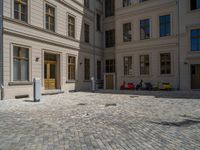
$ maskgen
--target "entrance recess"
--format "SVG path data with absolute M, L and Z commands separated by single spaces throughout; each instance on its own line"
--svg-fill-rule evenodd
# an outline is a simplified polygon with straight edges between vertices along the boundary
M 104 88 L 107 89 L 114 89 L 115 87 L 115 75 L 112 73 L 108 73 L 104 74 Z
M 200 89 L 200 64 L 196 65 L 191 65 L 191 88 L 194 89 Z
M 56 89 L 57 87 L 58 74 L 57 65 L 58 64 L 57 61 L 57 55 L 53 54 L 45 53 L 44 56 L 44 60 L 45 58 L 44 63 L 44 85 L 46 90 L 52 89 Z

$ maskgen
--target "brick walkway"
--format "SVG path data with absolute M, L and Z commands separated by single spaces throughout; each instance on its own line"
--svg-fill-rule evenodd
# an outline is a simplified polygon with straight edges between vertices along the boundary
M 59 95 L 49 96 L 44 96 L 40 103 L 34 103 L 29 100 L 12 100 L 0 101 L 0 150 L 62 150 L 66 149 L 73 150 L 89 149 L 90 150 L 96 149 L 103 150 L 121 149 L 140 150 L 177 150 L 181 149 L 196 150 L 200 150 L 200 105 L 199 92 L 188 93 L 182 92 L 152 92 L 148 93 L 140 92 L 133 92 L 129 94 L 87 93 L 78 92 L 76 93 L 67 93 Z

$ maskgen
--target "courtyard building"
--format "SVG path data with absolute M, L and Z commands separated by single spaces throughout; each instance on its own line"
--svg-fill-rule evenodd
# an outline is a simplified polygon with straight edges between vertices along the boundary
M 151 82 L 154 86 L 158 83 L 171 83 L 174 89 L 187 90 L 200 90 L 200 22 L 199 18 L 200 14 L 200 0 L 69 0 L 8 0 L 2 0 L 0 4 L 0 71 L 1 99 L 7 99 L 27 96 L 32 97 L 33 89 L 33 78 L 41 78 L 41 88 L 43 94 L 65 92 L 73 90 L 87 90 L 91 89 L 91 76 L 99 83 L 103 83 L 105 89 L 119 89 L 123 82 L 138 84 L 142 80 L 145 82 Z

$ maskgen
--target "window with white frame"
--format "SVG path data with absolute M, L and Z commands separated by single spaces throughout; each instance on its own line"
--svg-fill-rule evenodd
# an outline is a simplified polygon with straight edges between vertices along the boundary
M 14 0 L 14 18 L 25 22 L 28 22 L 28 0 Z
M 124 59 L 124 75 L 132 75 L 132 56 L 125 56 Z
M 149 71 L 150 73 L 149 68 L 149 55 L 141 55 L 140 58 L 140 75 L 149 75 Z
M 68 80 L 74 80 L 76 79 L 75 75 L 76 77 L 76 57 L 72 56 L 68 56 Z
M 132 5 L 133 0 L 123 0 L 123 7 L 126 7 Z
M 17 46 L 13 46 L 13 81 L 29 81 L 29 49 L 24 47 Z
M 46 12 L 45 16 L 46 22 L 46 28 L 47 30 L 55 32 L 55 8 L 51 6 L 48 4 L 46 4 Z
M 131 23 L 126 23 L 124 24 L 123 25 L 123 41 L 126 42 L 127 42 L 131 41 L 132 37 L 131 30 Z
M 164 75 L 165 74 L 171 74 L 171 57 L 170 53 L 164 53 L 160 54 L 160 74 Z
M 70 15 L 68 15 L 68 36 L 74 38 L 75 38 L 75 17 L 74 17 Z

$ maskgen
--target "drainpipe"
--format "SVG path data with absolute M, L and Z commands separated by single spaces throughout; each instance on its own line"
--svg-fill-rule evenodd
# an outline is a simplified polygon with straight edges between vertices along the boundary
M 4 98 L 4 87 L 3 72 L 3 0 L 1 0 L 0 3 L 0 83 L 1 95 L 0 99 L 3 100 Z
M 96 0 L 94 0 L 94 21 L 93 19 L 94 24 L 93 29 L 94 27 L 93 38 L 93 53 L 94 57 L 93 55 L 94 62 L 93 64 L 94 76 L 94 85 L 95 83 L 93 91 L 93 93 L 96 89 L 95 85 L 96 87 L 96 54 L 95 50 L 96 36 Z
M 178 85 L 177 89 L 180 90 L 180 67 L 181 63 L 180 58 L 180 43 L 181 39 L 180 34 L 180 2 L 181 1 L 177 0 L 177 10 L 178 24 L 177 22 L 178 28 Z

